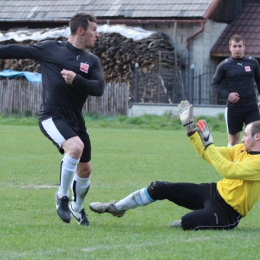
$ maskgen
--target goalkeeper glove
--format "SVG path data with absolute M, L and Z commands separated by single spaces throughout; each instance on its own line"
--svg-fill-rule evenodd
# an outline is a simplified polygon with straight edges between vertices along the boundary
M 199 120 L 197 124 L 197 130 L 200 136 L 202 142 L 205 148 L 206 149 L 209 145 L 213 144 L 213 139 L 206 122 L 205 120 Z
M 196 130 L 193 122 L 194 120 L 193 109 L 193 105 L 191 104 L 186 100 L 185 101 L 181 101 L 181 102 L 178 106 L 177 112 L 178 112 L 180 119 L 180 120 L 182 124 L 185 128 L 187 132 L 188 135 L 194 133 Z

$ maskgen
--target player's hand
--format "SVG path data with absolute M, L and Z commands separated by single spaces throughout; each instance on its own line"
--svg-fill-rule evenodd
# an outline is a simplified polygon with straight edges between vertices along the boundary
M 72 71 L 67 70 L 63 69 L 61 72 L 61 74 L 67 84 L 71 85 L 76 75 L 77 74 Z
M 179 115 L 181 123 L 185 127 L 188 134 L 195 131 L 195 127 L 193 122 L 194 120 L 193 109 L 193 105 L 191 104 L 186 100 L 185 101 L 181 101 L 181 102 L 178 106 L 177 111 Z
M 240 99 L 239 94 L 235 92 L 231 92 L 228 97 L 228 101 L 232 103 L 237 103 Z
M 206 121 L 201 119 L 201 120 L 198 121 L 197 126 L 197 130 L 199 134 L 203 144 L 205 148 L 206 149 L 209 145 L 213 144 L 213 139 L 209 129 L 207 125 Z

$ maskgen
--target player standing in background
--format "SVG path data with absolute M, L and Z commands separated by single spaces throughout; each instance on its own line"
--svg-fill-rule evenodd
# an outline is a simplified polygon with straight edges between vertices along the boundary
M 205 121 L 200 119 L 196 129 L 194 123 L 193 106 L 187 101 L 183 101 L 178 105 L 178 110 L 182 124 L 185 128 L 189 139 L 195 150 L 200 156 L 203 159 L 209 163 L 222 175 L 223 179 L 215 183 L 190 183 L 178 182 L 174 183 L 165 181 L 156 181 L 145 187 L 130 194 L 117 202 L 113 201 L 108 203 L 96 202 L 90 203 L 89 207 L 93 211 L 99 213 L 109 213 L 117 217 L 122 217 L 127 210 L 149 205 L 157 201 L 166 200 L 193 211 L 186 214 L 180 219 L 171 223 L 171 227 L 180 227 L 184 230 L 203 230 L 207 229 L 222 230 L 228 230 L 233 229 L 238 225 L 241 218 L 246 216 L 255 204 L 260 196 L 260 121 L 256 121 L 247 125 L 242 140 L 243 144 L 236 145 L 232 147 L 218 147 L 213 144 L 213 139 Z M 195 170 L 191 167 L 190 174 Z
M 55 196 L 57 213 L 64 222 L 69 223 L 72 215 L 80 225 L 88 226 L 90 223 L 86 215 L 83 204 L 90 186 L 90 177 L 92 169 L 91 161 L 91 148 L 90 139 L 86 129 L 85 122 L 82 113 L 82 109 L 85 102 L 89 95 L 96 96 L 102 96 L 104 91 L 105 83 L 99 59 L 87 49 L 94 47 L 99 35 L 97 31 L 97 22 L 95 17 L 89 14 L 83 13 L 78 13 L 71 18 L 69 24 L 71 33 L 68 41 L 47 41 L 25 46 L 13 44 L 0 47 L 0 59 L 33 59 L 40 62 L 42 74 L 43 98 L 39 113 L 39 126 L 44 135 L 51 140 L 58 149 L 60 153 L 65 154 L 60 165 L 60 182 L 58 190 Z M 70 187 L 72 190 L 72 201 L 69 205 Z
M 260 69 L 257 60 L 249 56 L 244 56 L 245 48 L 245 41 L 243 37 L 239 35 L 234 35 L 230 38 L 229 45 L 229 49 L 231 53 L 231 57 L 227 58 L 219 64 L 213 77 L 212 86 L 217 93 L 227 99 L 227 105 L 225 114 L 228 136 L 228 146 L 232 146 L 238 143 L 240 138 L 240 133 L 243 128 L 243 124 L 247 125 L 252 122 L 260 119 L 259 110 L 257 102 L 257 90 L 255 86 L 255 81 L 258 88 L 258 93 L 260 93 Z M 225 81 L 225 86 L 220 85 Z

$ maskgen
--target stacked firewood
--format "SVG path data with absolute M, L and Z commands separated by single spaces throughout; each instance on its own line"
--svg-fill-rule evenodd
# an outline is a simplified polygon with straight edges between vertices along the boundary
M 174 66 L 174 55 L 173 53 L 174 49 L 171 45 L 166 35 L 157 33 L 153 34 L 149 37 L 138 41 L 133 41 L 133 39 L 129 39 L 116 33 L 109 34 L 102 34 L 99 39 L 98 45 L 93 50 L 94 54 L 100 57 L 104 72 L 107 81 L 127 81 L 131 83 L 136 62 L 139 64 L 139 73 L 146 73 L 152 70 L 155 65 L 159 63 L 159 51 L 171 53 L 168 57 L 162 55 L 161 63 L 166 63 L 170 66 Z
M 150 74 L 154 77 L 156 73 L 155 79 L 149 80 L 142 80 L 141 76 L 138 86 L 139 90 L 140 101 L 153 102 L 158 95 L 158 84 L 161 84 L 158 69 L 158 64 L 169 70 L 173 69 L 180 64 L 179 60 L 175 61 L 174 49 L 166 35 L 161 33 L 155 33 L 148 37 L 141 40 L 135 41 L 131 38 L 127 38 L 117 33 L 101 33 L 96 46 L 91 51 L 100 58 L 103 71 L 106 82 L 126 82 L 130 83 L 130 93 L 134 94 L 134 78 L 135 67 L 138 62 L 138 69 L 139 75 Z M 37 61 L 26 59 L 23 60 L 11 59 L 0 60 L 0 70 L 8 69 L 22 71 L 41 72 L 40 66 Z M 32 44 L 36 42 L 30 41 L 19 43 L 9 40 L 11 41 L 1 42 L 2 45 L 14 43 L 19 44 Z M 68 40 L 62 37 L 54 40 Z M 161 88 L 162 93 L 168 90 Z M 163 99 L 169 100 L 166 96 Z M 154 93 L 150 95 L 147 93 Z

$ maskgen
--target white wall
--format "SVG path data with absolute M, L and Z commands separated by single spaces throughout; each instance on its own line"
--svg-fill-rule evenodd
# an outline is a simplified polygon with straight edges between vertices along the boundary
M 133 104 L 132 108 L 128 110 L 128 116 L 131 117 L 146 115 L 156 115 L 160 116 L 169 113 L 177 116 L 177 106 L 179 105 L 174 105 L 154 104 Z M 197 116 L 209 116 L 216 117 L 220 114 L 224 114 L 225 110 L 225 106 L 194 106 L 194 115 Z

